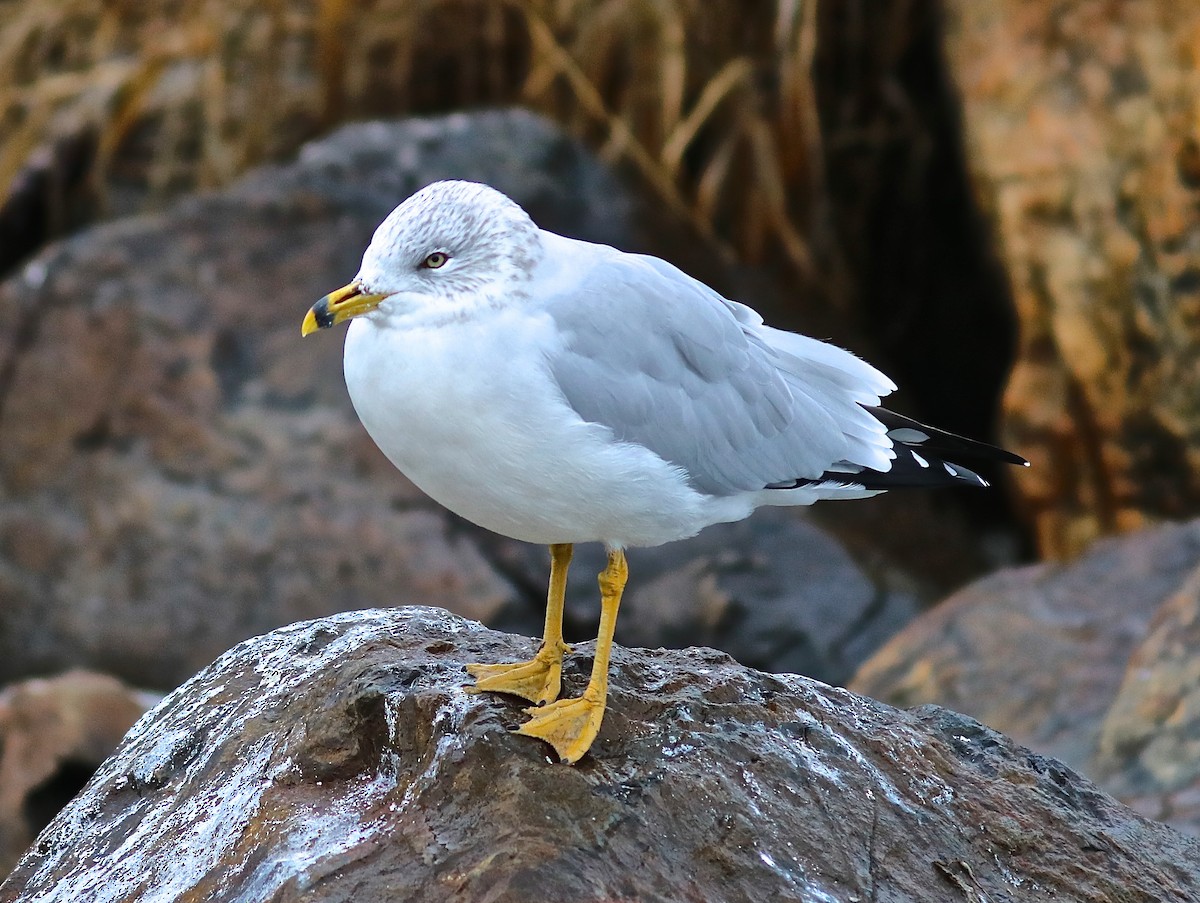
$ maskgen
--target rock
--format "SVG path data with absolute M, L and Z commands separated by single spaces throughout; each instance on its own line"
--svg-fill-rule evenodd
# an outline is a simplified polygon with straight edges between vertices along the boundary
M 111 753 L 131 726 L 159 698 L 133 690 L 110 676 L 83 671 L 72 671 L 56 677 L 29 680 L 0 690 L 0 874 L 6 874 L 31 841 Z
M 918 613 L 922 591 L 895 568 L 860 566 L 838 540 L 790 511 L 766 508 L 741 523 L 714 525 L 690 540 L 654 549 L 634 549 L 629 552 L 631 574 L 617 626 L 617 641 L 628 646 L 683 648 L 698 645 L 716 646 L 749 667 L 806 674 L 830 683 L 844 683 L 862 661 Z M 568 640 L 594 639 L 599 610 L 595 578 L 606 562 L 600 545 L 578 546 L 572 565 L 567 598 Z M 520 567 L 529 585 L 545 581 L 547 553 L 535 547 L 513 544 L 508 572 Z
M 1197 613 L 1197 562 L 1200 558 L 1200 520 L 1099 541 L 1081 559 L 1069 565 L 1050 563 L 999 572 L 966 588 L 909 624 L 862 666 L 849 687 L 902 707 L 935 702 L 965 712 L 1044 754 L 1052 755 L 1099 780 L 1106 790 L 1173 824 L 1200 833 L 1200 770 L 1193 767 L 1200 740 L 1200 721 L 1191 716 L 1198 681 L 1191 638 Z
M 968 435 L 988 439 L 1012 355 L 1013 317 L 1003 278 L 991 257 L 959 148 L 957 98 L 947 89 L 936 0 L 916 0 L 895 11 L 884 5 L 749 8 L 744 2 L 678 4 L 649 16 L 614 16 L 604 3 L 488 6 L 485 15 L 464 16 L 456 4 L 436 3 L 416 14 L 405 0 L 296 7 L 286 15 L 237 0 L 213 0 L 217 6 L 178 11 L 141 3 L 115 11 L 101 6 L 8 17 L 0 21 L 0 46 L 14 48 L 2 82 L 11 88 L 0 104 L 0 241 L 0 275 L 43 243 L 97 217 L 161 210 L 168 199 L 203 188 L 222 187 L 261 161 L 290 159 L 304 142 L 343 121 L 519 103 L 537 108 L 637 177 L 647 198 L 637 217 L 648 250 L 756 306 L 775 322 L 850 345 L 884 367 L 905 387 L 904 410 Z M 554 205 L 570 202 L 625 245 L 630 237 L 618 227 L 624 192 L 593 191 L 587 168 L 574 171 L 517 128 L 510 141 L 474 141 L 469 125 L 455 141 L 379 151 L 393 176 L 363 179 L 363 200 L 386 211 L 396 185 L 407 185 L 415 157 L 426 175 L 529 170 L 523 181 L 554 182 Z M 920 551 L 954 549 L 923 574 L 947 590 L 986 569 L 977 538 L 982 522 L 1012 537 L 1015 521 L 1002 493 L 968 493 L 945 507 L 971 507 L 974 517 L 966 532 L 936 516 L 922 517 L 915 530 L 873 530 L 872 546 L 894 540 Z M 536 198 L 521 198 L 545 222 Z M 731 275 L 733 248 L 744 267 Z
M 422 598 L 464 614 L 532 634 L 541 630 L 547 569 L 544 551 L 486 538 L 418 493 L 376 450 L 354 417 L 340 375 L 341 335 L 318 335 L 301 344 L 298 323 L 312 300 L 350 279 L 373 229 L 394 204 L 425 182 L 451 175 L 486 180 L 515 197 L 548 229 L 625 246 L 636 234 L 629 196 L 607 169 L 544 120 L 519 110 L 351 126 L 307 147 L 295 164 L 259 170 L 228 190 L 187 200 L 161 215 L 103 225 L 46 251 L 0 291 L 0 681 L 77 666 L 96 668 L 143 686 L 170 689 L 233 643 L 282 624 L 334 610 L 383 605 L 398 594 Z M 636 553 L 648 577 L 678 572 L 684 588 L 724 570 L 698 628 L 685 625 L 694 613 L 678 608 L 667 621 L 637 601 L 643 578 L 635 576 L 630 639 L 649 644 L 734 641 L 735 650 L 762 667 L 801 669 L 837 681 L 914 610 L 917 594 L 897 572 L 863 572 L 837 543 L 787 515 L 753 527 L 725 529 L 678 549 Z M 580 626 L 595 618 L 595 582 L 580 566 L 573 586 L 588 599 L 576 608 Z M 782 606 L 749 604 L 749 583 L 771 588 Z
M 524 716 L 515 700 L 463 692 L 463 663 L 527 655 L 534 645 L 431 608 L 355 612 L 298 624 L 240 644 L 178 690 L 130 733 L 77 799 L 54 820 L 0 888 L 0 901 L 222 899 L 287 900 L 610 900 L 919 899 L 924 901 L 1003 900 L 1018 893 L 1063 900 L 1185 901 L 1200 895 L 1200 845 L 1125 808 L 1055 761 L 1031 753 L 969 718 L 931 706 L 908 713 L 802 678 L 751 671 L 710 650 L 616 652 L 608 716 L 593 752 L 574 768 L 549 762 L 544 745 L 508 733 Z M 581 690 L 588 656 L 577 653 L 564 673 L 569 691 Z
M 191 199 L 165 214 L 104 225 L 48 250 L 0 287 L 0 650 L 0 682 L 74 666 L 95 667 L 141 685 L 171 688 L 238 640 L 291 621 L 346 607 L 381 605 L 399 592 L 412 593 L 475 617 L 495 618 L 513 607 L 540 615 L 456 528 L 455 521 L 406 483 L 372 446 L 350 408 L 340 375 L 341 336 L 299 342 L 299 320 L 315 297 L 348 281 L 376 224 L 396 203 L 424 181 L 450 175 L 488 180 L 510 193 L 556 229 L 596 240 L 612 240 L 627 230 L 624 193 L 605 168 L 548 123 L 527 113 L 512 111 L 350 127 L 309 148 L 295 165 L 260 171 L 226 192 Z
M 1017 362 L 1004 401 L 1005 438 L 1034 464 L 1018 478 L 1024 505 L 1034 520 L 1042 553 L 1065 558 L 1099 535 L 1134 528 L 1152 519 L 1189 517 L 1200 512 L 1200 422 L 1197 412 L 1200 286 L 1195 250 L 1200 246 L 1200 145 L 1195 106 L 1200 67 L 1193 40 L 1200 23 L 1200 7 L 1163 0 L 1032 5 L 1018 0 L 947 3 L 947 52 L 962 94 L 970 163 L 985 204 L 992 212 L 1021 323 Z
M 1089 769 L 1107 790 L 1148 816 L 1200 834 L 1200 660 L 1195 652 L 1200 646 L 1200 567 L 1189 573 L 1180 590 L 1158 609 L 1142 642 L 1130 658 L 1120 686 L 1102 721 L 1095 757 Z

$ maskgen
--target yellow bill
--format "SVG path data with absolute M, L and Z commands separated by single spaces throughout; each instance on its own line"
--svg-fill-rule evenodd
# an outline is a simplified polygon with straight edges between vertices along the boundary
M 322 297 L 310 309 L 302 322 L 302 336 L 306 336 L 319 329 L 329 328 L 354 317 L 364 314 L 372 310 L 384 299 L 389 296 L 385 293 L 365 293 L 357 283 L 351 283 Z

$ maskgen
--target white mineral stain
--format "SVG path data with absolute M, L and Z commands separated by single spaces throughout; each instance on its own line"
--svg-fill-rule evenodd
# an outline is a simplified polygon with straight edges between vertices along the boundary
M 400 803 L 400 808 L 404 809 L 412 805 L 421 791 L 435 785 L 438 780 L 442 766 L 451 750 L 462 747 L 462 740 L 458 732 L 462 725 L 466 712 L 471 708 L 471 700 L 465 692 L 460 690 L 455 693 L 439 708 L 432 721 L 434 728 L 445 731 L 438 739 L 426 768 L 412 780 L 404 790 Z
M 98 855 L 92 850 L 89 867 L 59 882 L 49 894 L 39 897 L 38 901 L 90 901 L 94 903 L 115 903 L 135 897 L 145 900 L 172 900 L 183 894 L 208 873 L 219 866 L 257 810 L 262 795 L 271 780 L 268 768 L 272 744 L 268 737 L 249 747 L 221 783 L 210 782 L 204 793 L 178 802 L 176 793 L 163 794 L 161 800 L 146 807 L 121 844 L 109 852 Z M 163 856 L 161 839 L 174 837 L 184 840 L 170 857 Z M 56 862 L 53 857 L 47 857 L 39 872 Z
M 282 737 L 267 732 L 221 765 L 221 780 L 213 780 L 213 760 L 245 731 L 247 722 L 291 703 L 305 676 L 323 672 L 375 636 L 404 629 L 405 622 L 431 618 L 428 610 L 350 612 L 297 625 L 237 646 L 168 697 L 134 726 L 125 739 L 122 753 L 103 764 L 86 791 L 54 820 L 42 836 L 44 852 L 29 884 L 45 884 L 52 871 L 75 872 L 48 892 L 30 899 L 42 903 L 117 903 L 124 900 L 171 901 L 216 871 L 231 876 L 242 874 L 243 863 L 229 861 L 245 831 L 258 817 L 265 792 L 296 766 L 289 757 L 272 764 Z M 363 824 L 361 812 L 386 812 L 386 796 L 396 790 L 395 770 L 385 770 L 321 810 L 290 812 L 280 841 L 232 893 L 241 901 L 268 900 L 289 879 L 304 885 L 318 875 L 321 862 L 340 859 L 380 831 L 379 817 Z M 443 732 L 425 770 L 407 789 L 406 798 L 436 780 L 449 752 L 460 742 L 457 732 L 471 703 L 465 693 L 456 693 L 438 710 L 433 723 Z M 105 799 L 113 792 L 141 794 L 115 813 L 122 824 L 130 826 L 115 850 L 104 847 L 104 831 L 94 831 L 94 815 L 114 806 Z M 204 684 L 221 673 L 258 674 L 257 685 L 246 686 L 238 699 L 224 683 Z M 329 638 L 330 624 L 351 623 L 341 635 Z M 179 838 L 168 857 L 163 855 L 163 838 Z M 68 856 L 82 860 L 73 868 L 61 868 Z M 394 709 L 388 704 L 389 729 L 395 731 Z M 309 656 L 301 652 L 307 643 L 317 650 Z
M 360 847 L 364 855 L 374 847 L 374 841 L 384 834 L 386 813 L 385 801 L 396 785 L 394 776 L 381 774 L 362 782 L 345 794 L 322 803 L 322 807 L 308 806 L 288 813 L 288 823 L 280 838 L 267 849 L 268 855 L 237 888 L 238 901 L 264 901 L 276 898 L 284 886 L 291 884 L 297 890 L 304 890 L 329 873 L 354 858 L 353 852 Z M 363 821 L 363 813 L 378 811 L 376 818 Z
M 843 756 L 850 760 L 861 774 L 851 775 L 848 779 L 851 785 L 857 788 L 872 784 L 878 788 L 888 802 L 910 815 L 917 815 L 916 810 L 909 804 L 891 778 L 862 754 L 856 746 L 840 734 L 827 729 L 822 721 L 803 709 L 797 709 L 794 714 L 795 719 L 815 732 L 819 732 L 822 739 L 833 744 Z M 812 747 L 800 744 L 805 766 L 835 782 L 839 786 L 844 786 L 845 777 L 842 772 L 826 764 Z M 831 713 L 831 721 L 837 723 L 846 716 L 821 694 L 805 693 L 818 705 Z M 858 699 L 846 691 L 842 691 L 847 699 L 858 705 Z M 794 675 L 777 675 L 786 681 Z M 797 692 L 802 692 L 802 688 L 797 684 Z M 862 774 L 868 779 L 865 783 Z

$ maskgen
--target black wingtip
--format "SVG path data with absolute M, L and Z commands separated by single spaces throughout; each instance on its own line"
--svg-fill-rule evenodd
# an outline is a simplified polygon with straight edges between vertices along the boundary
M 900 431 L 905 434 L 918 433 L 925 435 L 923 439 L 909 440 L 902 438 L 893 438 L 894 444 L 919 450 L 923 454 L 927 451 L 948 461 L 954 461 L 959 459 L 996 461 L 1017 466 L 1030 467 L 1029 461 L 1021 456 L 1003 448 L 930 426 L 879 406 L 863 406 L 888 429 L 889 433 Z
M 771 484 L 765 488 L 783 490 L 811 486 L 843 485 L 850 489 L 883 491 L 904 488 L 932 488 L 954 486 L 973 486 L 979 488 L 990 488 L 990 482 L 960 461 L 994 461 L 1026 467 L 1031 466 L 1028 460 L 1005 449 L 932 427 L 883 408 L 862 406 L 886 427 L 895 455 L 888 470 L 881 471 L 843 461 L 817 478 L 802 478 L 784 483 Z
M 976 444 L 990 451 L 989 459 L 998 461 L 1023 467 L 1030 467 L 1030 462 L 1021 456 L 1000 447 L 980 442 Z

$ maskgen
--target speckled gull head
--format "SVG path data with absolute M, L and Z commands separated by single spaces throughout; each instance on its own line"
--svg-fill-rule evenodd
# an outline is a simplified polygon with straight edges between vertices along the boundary
M 543 642 L 531 661 L 467 666 L 478 690 L 516 695 L 535 703 L 517 733 L 545 740 L 568 764 L 585 755 L 598 735 L 607 695 L 608 661 L 627 570 L 624 549 L 681 540 L 714 523 L 738 521 L 762 505 L 797 506 L 827 499 L 861 499 L 900 488 L 988 484 L 970 468 L 975 461 L 1025 464 L 1017 455 L 918 423 L 879 406 L 895 386 L 885 374 L 846 351 L 815 339 L 769 327 L 755 311 L 720 294 L 664 261 L 541 231 L 517 204 L 485 185 L 440 181 L 404 201 L 378 228 L 353 282 L 313 304 L 302 325 L 304 335 L 352 318 L 343 355 L 347 390 L 365 428 L 388 458 L 430 497 L 471 522 L 512 538 L 551 546 L 550 582 Z M 601 618 L 591 676 L 580 697 L 560 699 L 566 576 L 574 542 L 604 542 L 609 563 L 600 576 Z
M 426 186 L 399 205 L 377 228 L 356 277 L 345 289 L 331 294 L 312 310 L 312 319 L 305 322 L 304 334 L 368 313 L 378 320 L 432 315 L 442 320 L 470 314 L 473 309 L 504 303 L 519 295 L 542 253 L 536 226 L 520 206 L 488 185 L 462 181 L 445 181 Z

